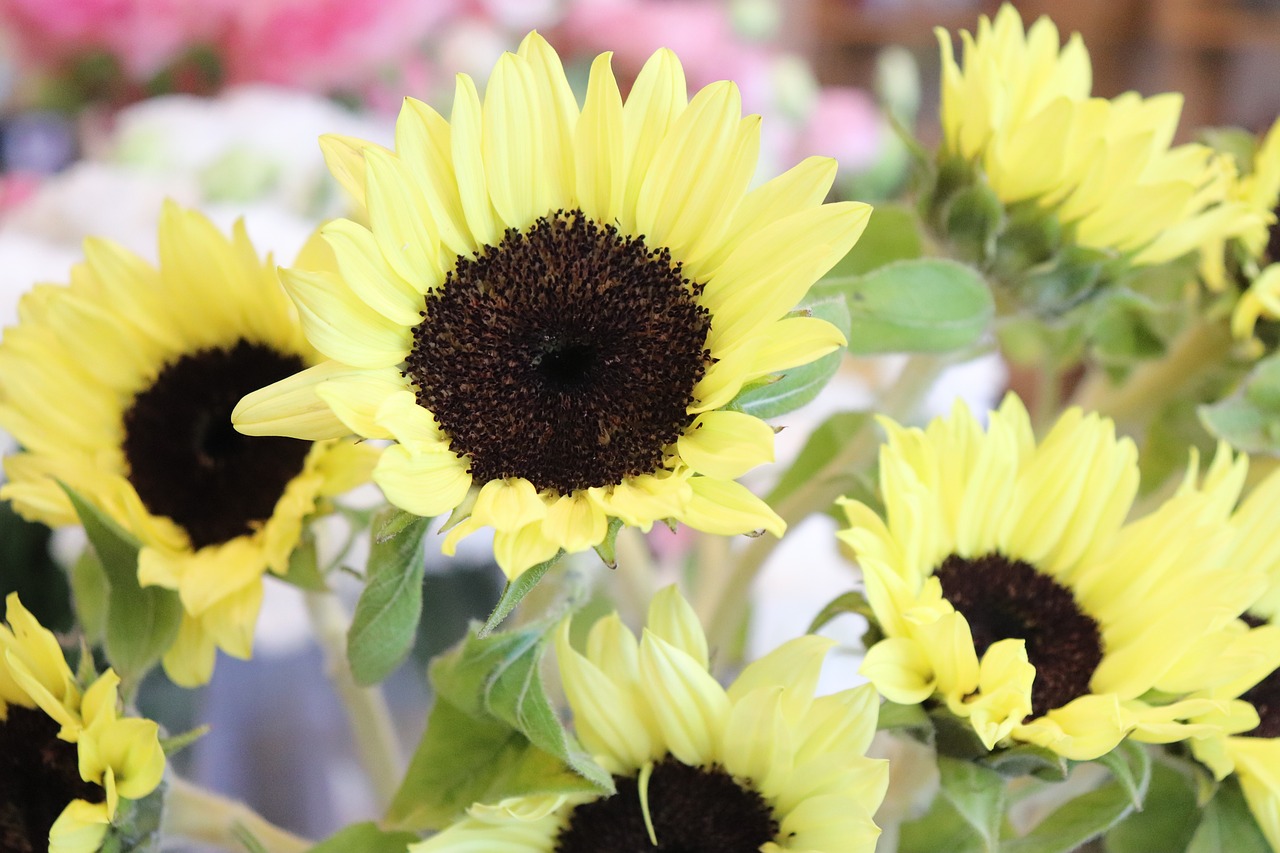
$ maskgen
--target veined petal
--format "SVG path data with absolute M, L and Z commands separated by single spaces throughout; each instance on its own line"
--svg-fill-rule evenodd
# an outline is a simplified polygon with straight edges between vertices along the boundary
M 282 281 L 298 308 L 302 324 L 308 338 L 317 349 L 334 360 L 357 367 L 374 368 L 391 366 L 403 361 L 409 350 L 409 329 L 379 314 L 359 299 L 345 286 L 326 273 L 314 273 L 296 269 L 281 271 Z
M 693 477 L 689 481 L 693 494 L 678 520 L 698 530 L 719 535 L 736 535 L 762 529 L 780 537 L 787 525 L 768 505 L 739 483 L 706 477 Z
M 734 479 L 760 464 L 773 461 L 773 429 L 763 421 L 745 413 L 728 411 L 712 411 L 700 414 L 677 442 L 679 455 L 694 470 L 707 476 L 725 480 Z
M 448 512 L 461 503 L 471 485 L 471 477 L 464 462 L 448 451 L 412 453 L 398 444 L 384 450 L 372 477 L 389 501 L 399 507 L 422 517 L 432 517 Z

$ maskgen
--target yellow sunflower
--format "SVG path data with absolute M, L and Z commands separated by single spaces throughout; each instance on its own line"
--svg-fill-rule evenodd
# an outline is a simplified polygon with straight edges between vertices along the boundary
M 14 435 L 25 451 L 4 460 L 9 481 L 0 491 L 25 516 L 56 526 L 78 522 L 60 480 L 111 516 L 140 541 L 139 581 L 177 590 L 185 612 L 178 637 L 164 657 L 165 669 L 178 684 L 193 685 L 209 680 L 217 647 L 237 657 L 249 657 L 265 571 L 284 572 L 305 518 L 321 497 L 338 493 L 366 478 L 373 464 L 372 451 L 349 443 L 247 438 L 230 427 L 230 410 L 243 394 L 317 362 L 269 262 L 259 259 L 240 224 L 228 239 L 198 213 L 167 204 L 160 219 L 158 268 L 107 241 L 86 240 L 84 263 L 72 269 L 70 286 L 39 285 L 21 300 L 18 325 L 6 330 L 0 348 L 0 424 Z
M 943 153 L 979 165 L 997 196 L 1005 203 L 1033 200 L 1067 226 L 1075 244 L 1127 254 L 1135 265 L 1159 263 L 1254 226 L 1258 218 L 1247 206 L 1227 197 L 1233 174 L 1229 159 L 1202 145 L 1170 146 L 1181 113 L 1181 95 L 1165 94 L 1145 99 L 1131 92 L 1111 100 L 1091 97 L 1091 60 L 1077 33 L 1060 49 L 1059 32 L 1050 19 L 1041 17 L 1025 32 L 1017 10 L 1006 2 L 992 21 L 981 16 L 976 36 L 962 30 L 964 65 L 956 64 L 950 33 L 937 29 L 942 55 L 941 114 L 944 136 Z
M 1216 707 L 1194 719 L 1203 729 L 1191 741 L 1192 753 L 1209 767 L 1220 781 L 1234 772 L 1253 815 L 1273 849 L 1280 849 L 1280 537 L 1275 536 L 1274 512 L 1280 496 L 1280 474 L 1273 474 L 1256 487 L 1233 512 L 1240 483 L 1227 483 L 1212 469 L 1201 487 L 1188 484 L 1183 488 L 1216 496 L 1216 504 L 1222 513 L 1230 512 L 1229 524 L 1232 531 L 1228 560 L 1253 567 L 1266 577 L 1265 589 L 1225 637 L 1195 649 L 1183 666 L 1190 678 L 1210 686 L 1194 695 L 1198 698 L 1214 700 Z
M 653 598 L 645 630 L 639 640 L 613 614 L 592 626 L 585 655 L 569 646 L 567 621 L 556 642 L 560 673 L 581 742 L 614 777 L 617 793 L 606 797 L 537 795 L 472 806 L 467 817 L 429 840 L 410 847 L 412 853 L 459 853 L 476 850 L 503 850 L 509 853 L 565 853 L 651 849 L 797 851 L 820 853 L 873 851 L 879 831 L 871 821 L 888 785 L 888 763 L 864 757 L 876 726 L 878 698 L 868 686 L 817 698 L 813 695 L 822 662 L 833 641 L 810 635 L 795 639 L 748 666 L 726 691 L 708 674 L 707 642 L 691 608 L 671 586 Z
M 1197 687 L 1183 658 L 1202 645 L 1218 642 L 1262 588 L 1259 568 L 1227 560 L 1230 532 L 1215 504 L 1195 494 L 1179 495 L 1142 519 L 1125 523 L 1139 482 L 1135 447 L 1129 439 L 1117 439 L 1111 421 L 1069 409 L 1038 446 L 1021 402 L 1010 395 L 984 430 L 963 406 L 920 431 L 885 422 L 889 440 L 880 453 L 880 480 L 885 516 L 856 501 L 843 502 L 851 527 L 837 535 L 851 547 L 864 575 L 867 598 L 886 636 L 867 651 L 862 671 L 889 700 L 910 705 L 934 699 L 970 723 L 988 749 L 1014 741 L 1036 743 L 1070 759 L 1087 760 L 1106 754 L 1126 736 L 1160 742 L 1182 739 L 1200 731 L 1183 721 L 1218 707 L 1208 699 L 1153 706 L 1141 698 L 1153 690 L 1187 694 Z M 1244 476 L 1237 464 L 1224 479 L 1238 483 Z
M 830 353 L 844 342 L 838 329 L 812 316 L 787 316 L 814 281 L 847 252 L 866 225 L 870 207 L 856 203 L 821 204 L 836 174 L 833 161 L 816 157 L 749 192 L 759 147 L 759 116 L 742 117 L 739 90 L 729 81 L 710 85 L 689 100 L 679 60 L 665 49 L 648 60 L 624 104 L 605 53 L 594 61 L 583 107 L 576 104 L 555 51 L 536 32 L 496 63 L 482 104 L 472 80 L 460 74 L 450 120 L 408 98 L 397 122 L 395 152 L 344 137 L 323 140 L 335 174 L 364 206 L 369 228 L 343 219 L 323 227 L 338 273 L 299 267 L 282 275 L 310 340 L 330 361 L 245 398 L 232 418 L 248 434 L 392 439 L 373 476 L 391 502 L 419 516 L 453 513 L 457 524 L 443 547 L 480 528 L 493 527 L 496 559 L 511 578 L 562 551 L 578 552 L 603 542 L 612 519 L 643 528 L 667 518 L 716 534 L 784 530 L 782 520 L 734 478 L 773 457 L 773 430 L 766 422 L 726 407 L 744 386 Z M 334 412 L 328 424 L 320 423 L 325 403 Z
M 166 764 L 155 721 L 118 717 L 117 676 L 109 669 L 81 693 L 55 637 L 24 608 L 14 593 L 6 599 L 8 625 L 0 624 L 0 845 L 5 850 L 48 850 L 52 853 L 90 853 L 99 849 L 124 800 L 140 800 L 159 785 Z

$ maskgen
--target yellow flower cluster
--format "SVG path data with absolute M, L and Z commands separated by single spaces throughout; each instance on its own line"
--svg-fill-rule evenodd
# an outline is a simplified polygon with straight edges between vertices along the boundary
M 66 805 L 49 829 L 48 845 L 51 853 L 92 853 L 100 848 L 106 832 L 120 807 L 120 800 L 138 800 L 148 795 L 160 784 L 166 761 L 159 742 L 157 724 L 150 720 L 118 716 L 118 676 L 110 669 L 100 675 L 82 692 L 55 637 L 25 609 L 14 593 L 6 597 L 6 625 L 0 623 L 0 727 L 11 725 L 16 709 L 29 709 L 44 714 L 57 726 L 56 739 L 74 746 L 80 779 L 95 786 L 102 796 L 96 799 L 73 798 L 69 792 L 57 791 L 40 792 L 50 798 L 65 796 Z M 34 768 L 17 769 L 25 785 L 38 786 L 43 782 Z

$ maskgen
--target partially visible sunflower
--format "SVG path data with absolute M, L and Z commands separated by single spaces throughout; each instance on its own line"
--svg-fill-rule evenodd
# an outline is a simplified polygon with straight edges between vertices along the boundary
M 535 32 L 497 62 L 482 102 L 471 79 L 460 74 L 451 119 L 410 98 L 398 118 L 395 151 L 343 137 L 323 140 L 334 173 L 363 205 L 369 228 L 341 219 L 321 229 L 336 258 L 337 275 L 300 266 L 283 275 L 311 342 L 331 360 L 245 398 L 232 419 L 246 433 L 321 438 L 352 434 L 392 440 L 373 476 L 391 502 L 422 517 L 451 513 L 457 523 L 443 547 L 480 528 L 493 527 L 495 558 L 510 578 L 556 555 L 601 545 L 613 519 L 645 529 L 670 518 L 711 533 L 782 532 L 784 521 L 735 479 L 773 456 L 773 429 L 760 419 L 726 407 L 745 386 L 811 361 L 844 343 L 837 328 L 812 316 L 787 316 L 814 282 L 850 249 L 866 224 L 870 208 L 858 203 L 822 204 L 835 176 L 835 162 L 814 157 L 750 192 L 759 146 L 759 116 L 742 117 L 739 90 L 730 82 L 712 84 L 688 100 L 681 66 L 671 51 L 659 51 L 645 64 L 624 104 L 605 53 L 594 61 L 583 107 L 576 103 L 554 50 Z M 319 399 L 333 408 L 329 424 L 318 423 Z
M 167 203 L 159 224 L 159 267 L 154 267 L 111 242 L 86 240 L 85 262 L 72 269 L 70 286 L 39 285 L 19 303 L 19 324 L 6 330 L 0 348 L 0 420 L 25 450 L 4 460 L 9 481 L 0 490 L 24 516 L 53 525 L 75 524 L 78 520 L 59 480 L 115 519 L 141 542 L 139 581 L 177 590 L 185 612 L 177 638 L 164 657 L 165 669 L 178 684 L 193 685 L 209 680 L 217 647 L 237 657 L 249 657 L 265 571 L 284 573 L 306 516 L 317 510 L 317 501 L 366 479 L 373 464 L 372 450 L 349 443 L 249 438 L 231 428 L 230 411 L 243 394 L 316 362 L 269 260 L 260 260 L 240 223 L 228 239 L 200 214 Z
M 703 631 L 687 602 L 671 586 L 654 597 L 640 641 L 612 614 L 592 626 L 585 655 L 570 647 L 567 621 L 556 640 L 559 668 L 578 736 L 596 760 L 615 777 L 616 793 L 607 797 L 537 795 L 472 806 L 467 817 L 426 842 L 410 846 L 412 853 L 460 853 L 477 850 L 502 850 L 508 853 L 628 853 L 642 849 L 699 850 L 707 853 L 792 850 L 822 853 L 873 851 L 879 831 L 871 821 L 888 785 L 888 763 L 864 757 L 876 727 L 878 698 L 868 686 L 814 698 L 819 669 L 832 641 L 811 635 L 795 639 L 746 667 L 726 692 L 708 673 L 708 651 Z
M 969 722 L 988 749 L 1016 741 L 1038 744 L 1073 760 L 1101 757 L 1127 736 L 1163 743 L 1200 733 L 1184 720 L 1218 707 L 1208 699 L 1154 706 L 1140 698 L 1152 690 L 1186 693 L 1197 687 L 1183 662 L 1192 649 L 1219 641 L 1262 588 L 1259 568 L 1229 560 L 1230 532 L 1213 504 L 1195 495 L 1180 495 L 1144 518 L 1125 523 L 1139 482 L 1135 447 L 1128 438 L 1117 439 L 1111 421 L 1069 409 L 1038 446 L 1022 403 L 1010 395 L 984 430 L 963 406 L 919 431 L 883 421 L 889 435 L 879 460 L 885 517 L 857 501 L 843 502 L 851 527 L 837 535 L 851 547 L 863 572 L 868 600 L 886 637 L 869 648 L 861 671 L 892 701 L 909 704 L 935 700 Z M 1244 472 L 1236 465 L 1228 473 L 1237 488 Z
M 55 637 L 24 608 L 14 593 L 6 599 L 8 625 L 0 624 L 0 849 L 15 851 L 48 849 L 52 853 L 91 853 L 100 847 L 124 800 L 139 800 L 159 786 L 166 764 L 155 721 L 118 716 L 117 675 L 108 669 L 81 693 Z
M 1203 485 L 1185 484 L 1184 489 L 1219 494 L 1218 505 L 1223 514 L 1229 512 L 1233 536 L 1228 548 L 1231 562 L 1250 565 L 1267 577 L 1265 589 L 1222 641 L 1196 649 L 1183 666 L 1191 677 L 1210 686 L 1195 695 L 1199 698 L 1215 701 L 1215 707 L 1195 719 L 1203 729 L 1191 742 L 1193 754 L 1210 768 L 1219 780 L 1235 773 L 1253 815 L 1273 849 L 1280 849 L 1280 538 L 1275 535 L 1275 508 L 1280 498 L 1280 474 L 1272 474 L 1258 486 L 1234 509 L 1239 484 L 1224 486 L 1212 470 Z
M 1233 174 L 1228 158 L 1200 145 L 1170 146 L 1181 112 L 1182 96 L 1170 93 L 1144 99 L 1131 92 L 1110 100 L 1090 96 L 1092 82 L 1089 55 L 1077 33 L 1060 49 L 1059 32 L 1050 19 L 1041 17 L 1025 33 L 1017 10 L 1006 2 L 992 21 L 981 16 L 976 37 L 963 30 L 964 64 L 955 62 L 950 32 L 937 30 L 942 59 L 941 115 L 944 135 L 943 154 L 978 165 L 1002 203 L 1033 201 L 1065 225 L 1072 241 L 1081 246 L 1123 253 L 1136 265 L 1165 262 L 1199 247 L 1213 238 L 1223 239 L 1257 224 L 1257 217 L 1247 206 L 1227 197 Z

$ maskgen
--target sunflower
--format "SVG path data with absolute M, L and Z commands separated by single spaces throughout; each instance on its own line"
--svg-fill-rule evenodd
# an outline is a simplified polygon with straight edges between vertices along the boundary
M 1267 578 L 1263 592 L 1217 644 L 1197 648 L 1183 666 L 1191 678 L 1209 686 L 1195 696 L 1216 702 L 1212 709 L 1194 719 L 1203 729 L 1191 742 L 1192 752 L 1221 780 L 1234 773 L 1254 817 L 1273 848 L 1280 849 L 1280 539 L 1274 535 L 1274 509 L 1280 497 L 1280 474 L 1271 474 L 1232 512 L 1239 489 L 1238 483 L 1222 485 L 1211 471 L 1200 491 L 1219 494 L 1216 503 L 1221 511 L 1230 513 L 1229 523 L 1233 534 L 1229 547 L 1229 561 L 1252 566 Z M 1197 489 L 1191 483 L 1183 489 Z
M 848 251 L 866 225 L 870 208 L 858 203 L 821 204 L 835 177 L 835 162 L 814 157 L 750 192 L 759 146 L 759 116 L 742 117 L 739 90 L 730 82 L 711 84 L 687 101 L 682 66 L 669 50 L 652 55 L 623 103 L 606 54 L 594 60 L 583 107 L 578 107 L 553 49 L 535 32 L 497 62 L 482 103 L 470 78 L 460 74 L 451 119 L 410 98 L 397 119 L 395 152 L 344 137 L 323 140 L 333 172 L 362 204 L 370 227 L 339 219 L 321 229 L 335 257 L 338 274 L 298 267 L 283 274 L 310 341 L 331 360 L 247 397 L 232 416 L 242 432 L 320 438 L 351 434 L 392 440 L 373 475 L 391 503 L 420 516 L 454 513 L 446 553 L 473 530 L 493 527 L 495 557 L 510 578 L 562 551 L 578 552 L 603 543 L 613 520 L 647 529 L 658 519 L 673 519 L 714 534 L 784 530 L 783 520 L 734 479 L 773 456 L 773 430 L 765 422 L 727 406 L 744 387 L 833 351 L 844 342 L 839 330 L 816 317 L 787 315 L 814 282 Z M 319 422 L 325 403 L 334 414 L 327 425 Z
M 890 701 L 908 704 L 935 700 L 969 722 L 988 749 L 1015 741 L 1038 744 L 1073 760 L 1101 757 L 1126 736 L 1152 741 L 1178 740 L 1199 733 L 1186 719 L 1217 707 L 1207 699 L 1156 706 L 1142 700 L 1151 690 L 1189 694 L 1197 685 L 1183 661 L 1193 649 L 1219 642 L 1262 587 L 1258 567 L 1227 560 L 1230 533 L 1214 503 L 1194 494 L 1179 495 L 1142 519 L 1125 523 L 1139 482 L 1135 447 L 1129 438 L 1117 439 L 1112 422 L 1071 408 L 1038 446 L 1022 403 L 1010 395 L 984 430 L 963 405 L 919 431 L 884 421 L 889 436 L 879 462 L 885 517 L 857 501 L 843 501 L 850 528 L 837 534 L 853 551 L 864 575 L 867 597 L 886 637 L 869 648 L 861 670 Z M 1221 478 L 1238 485 L 1244 475 L 1237 464 Z
M 1227 197 L 1233 174 L 1229 159 L 1202 145 L 1170 146 L 1181 113 L 1181 95 L 1166 94 L 1144 99 L 1131 92 L 1110 100 L 1090 96 L 1092 82 L 1090 58 L 1078 33 L 1060 48 L 1059 32 L 1050 19 L 1041 17 L 1025 33 L 1017 10 L 1006 2 L 992 21 L 981 16 L 976 37 L 963 30 L 964 67 L 956 63 L 950 33 L 937 29 L 942 59 L 941 114 L 944 136 L 942 154 L 978 165 L 1002 203 L 1030 201 L 1055 215 L 1078 245 L 1123 253 L 1136 265 L 1165 262 L 1195 249 L 1215 238 L 1223 239 L 1255 225 L 1258 218 L 1248 207 Z
M 155 721 L 118 717 L 117 676 L 108 669 L 81 693 L 55 637 L 22 606 L 15 592 L 6 598 L 7 625 L 0 624 L 0 848 L 16 851 L 48 849 L 52 853 L 90 853 L 99 849 L 124 800 L 138 800 L 150 794 L 159 784 L 166 764 Z
M 427 841 L 410 847 L 412 853 L 501 849 L 513 853 L 551 853 L 631 851 L 651 848 L 714 851 L 873 851 L 879 831 L 871 819 L 888 786 L 888 764 L 863 755 L 876 727 L 878 697 L 868 686 L 814 698 L 820 666 L 833 641 L 810 635 L 793 640 L 746 667 L 727 692 L 709 675 L 707 642 L 692 609 L 672 586 L 651 601 L 647 627 L 639 640 L 612 614 L 591 627 L 585 655 L 570 647 L 567 621 L 556 640 L 560 672 L 580 740 L 614 779 L 617 793 L 607 796 L 529 796 L 473 806 L 464 819 Z
M 291 305 L 278 284 L 271 263 L 259 259 L 240 223 L 229 240 L 198 213 L 166 204 L 159 225 L 159 267 L 154 267 L 109 241 L 87 240 L 84 262 L 72 269 L 70 286 L 39 285 L 21 300 L 18 326 L 7 329 L 0 347 L 0 422 L 26 450 L 4 461 L 9 481 L 0 491 L 22 515 L 53 525 L 75 524 L 78 520 L 59 480 L 115 519 L 140 542 L 139 582 L 177 590 L 185 612 L 178 637 L 163 659 L 168 675 L 181 685 L 195 685 L 210 679 L 217 646 L 237 657 L 249 657 L 265 571 L 284 572 L 306 516 L 316 510 L 319 497 L 335 494 L 369 476 L 372 451 L 347 443 L 247 438 L 230 427 L 230 410 L 244 393 L 290 374 L 318 360 L 301 333 Z

